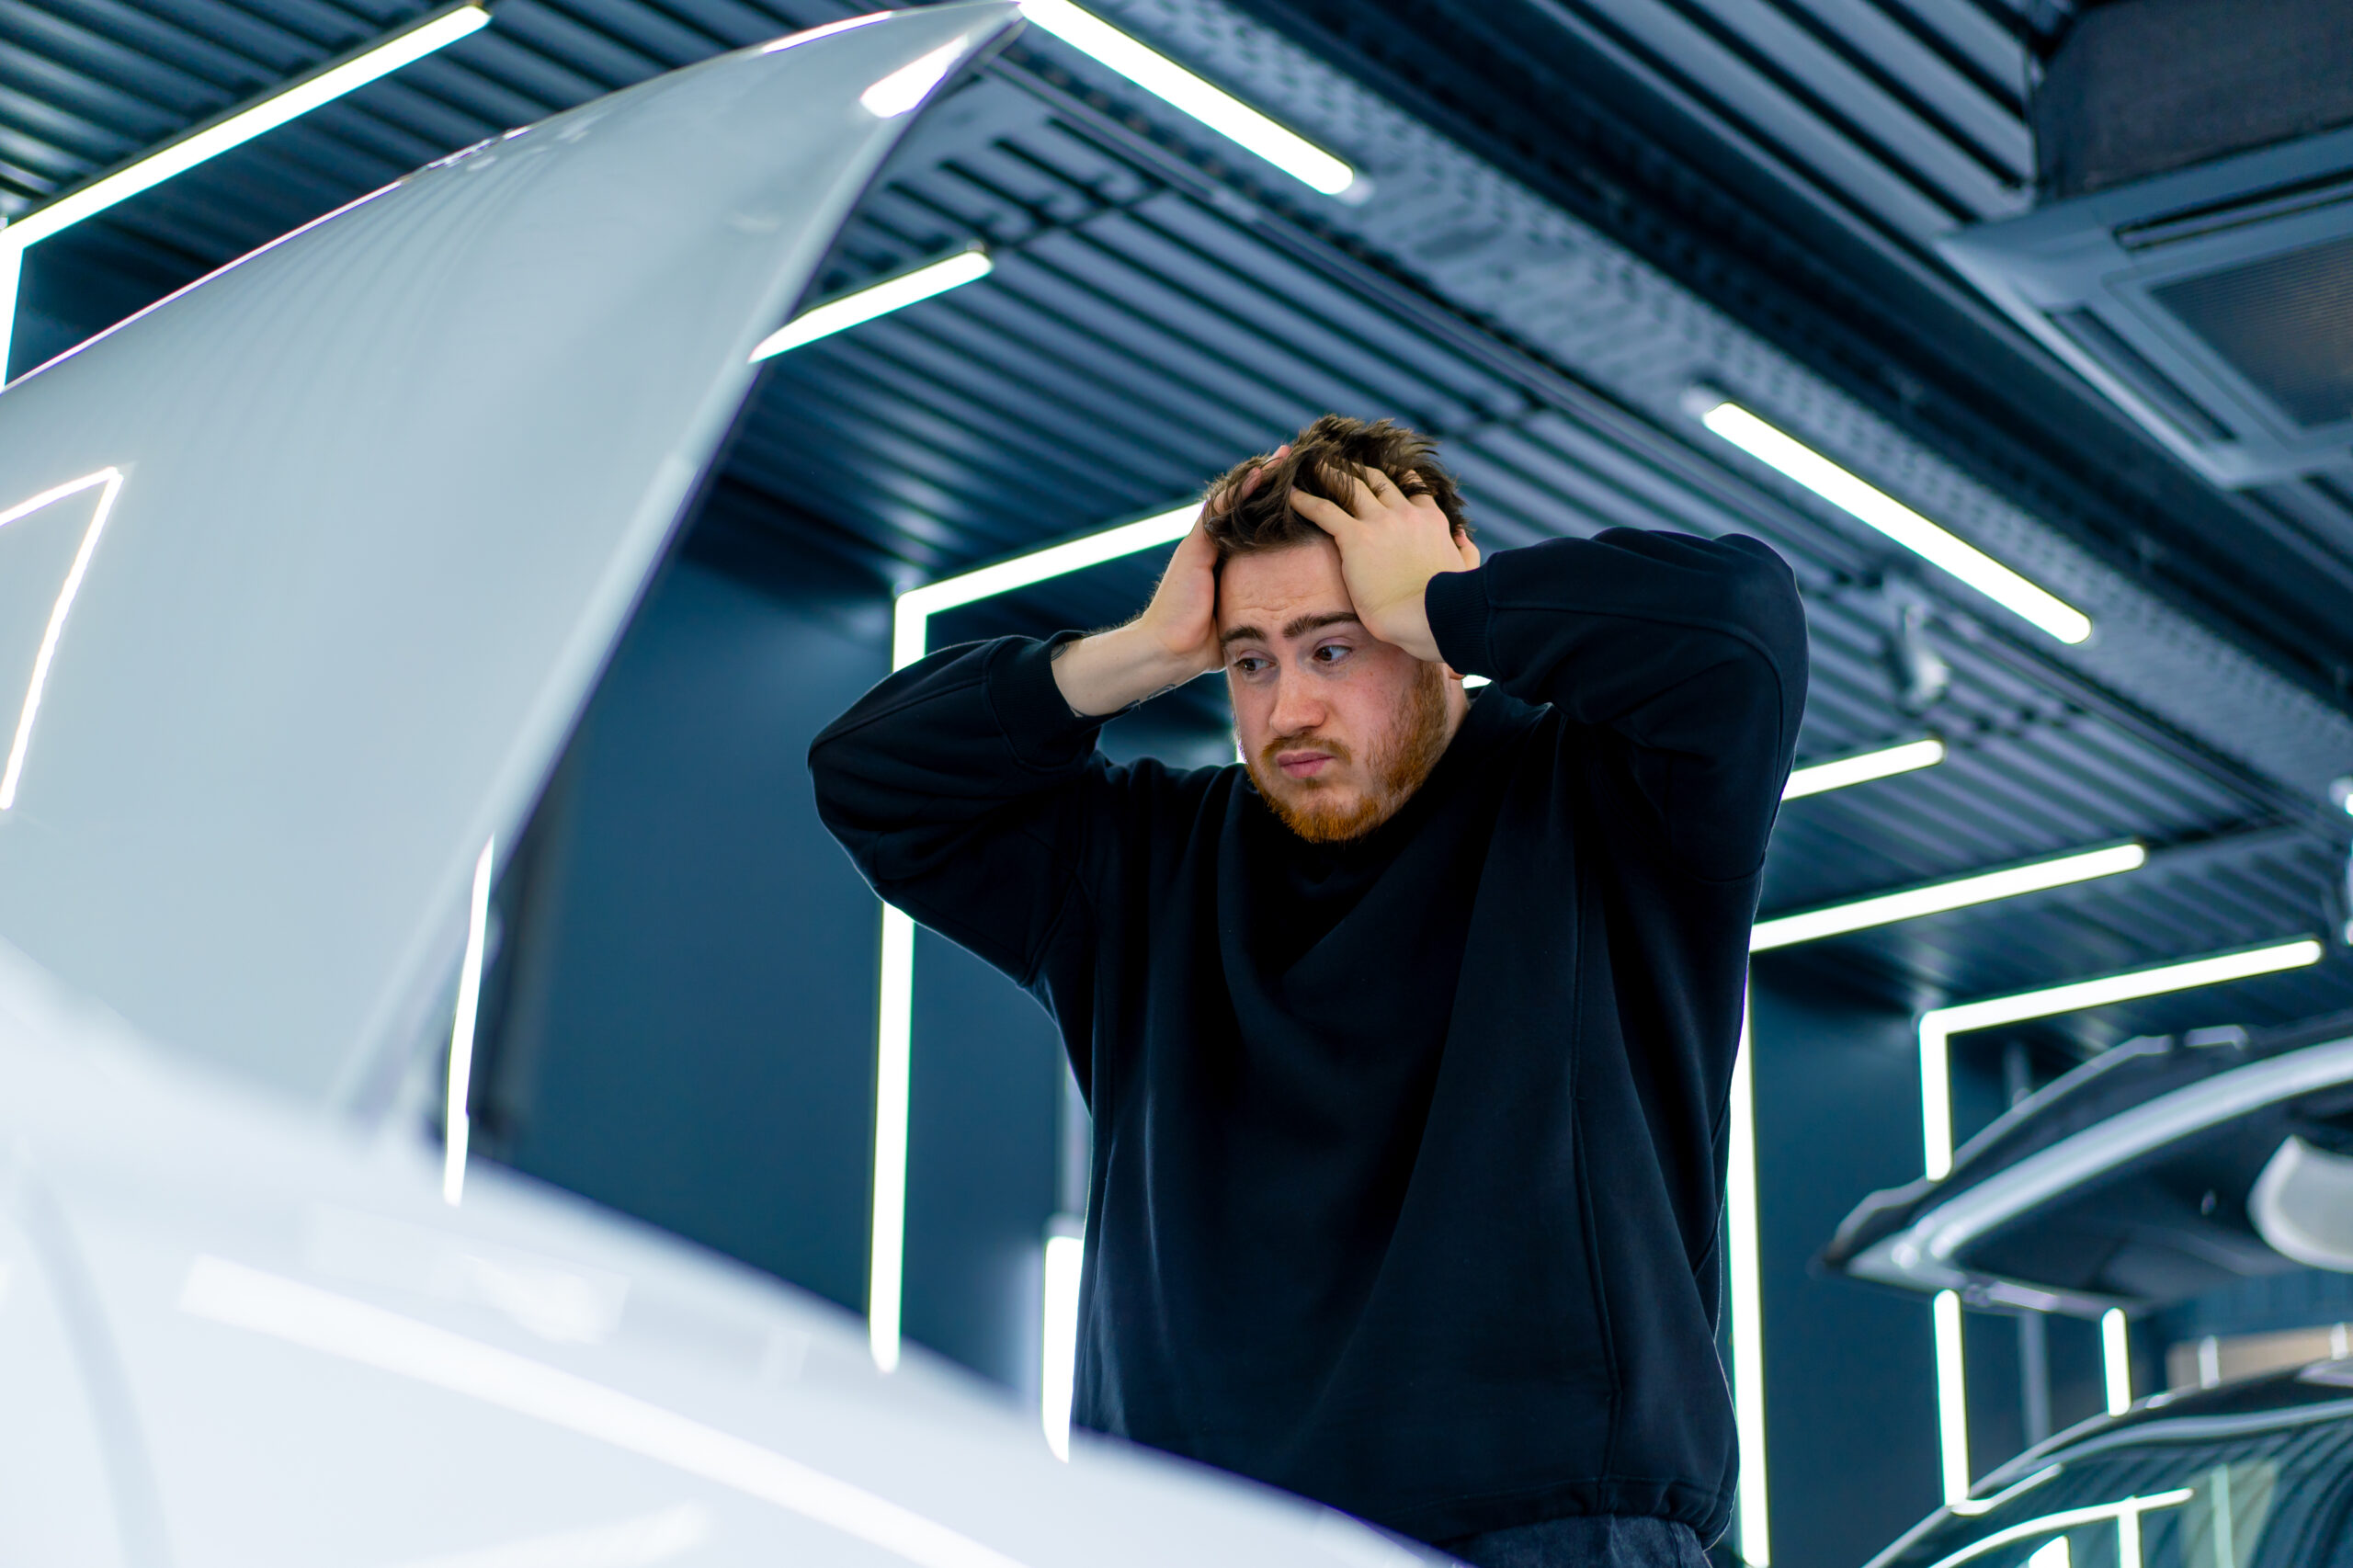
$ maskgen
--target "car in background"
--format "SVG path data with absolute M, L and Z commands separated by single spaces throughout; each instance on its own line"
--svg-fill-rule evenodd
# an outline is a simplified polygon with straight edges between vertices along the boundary
M 1019 27 L 1014 5 L 983 0 L 856 19 L 681 70 L 449 157 L 253 254 L 0 392 L 0 1562 L 98 1568 L 634 1568 L 661 1562 L 967 1568 L 1413 1563 L 1424 1555 L 1324 1508 L 1158 1456 L 1085 1439 L 1060 1463 L 1030 1419 L 924 1355 L 878 1371 L 859 1322 L 801 1291 L 464 1156 L 464 1083 L 490 883 L 753 382 L 753 350 L 799 301 L 860 194 L 923 108 Z M 449 1149 L 417 1134 L 447 1093 Z
M 2216 1388 L 2153 1396 L 2121 1415 L 2095 1418 L 2031 1449 L 1978 1483 L 1968 1498 L 1943 1507 L 1870 1561 L 1868 1568 L 2353 1568 L 2353 1359 L 2338 1358 Z

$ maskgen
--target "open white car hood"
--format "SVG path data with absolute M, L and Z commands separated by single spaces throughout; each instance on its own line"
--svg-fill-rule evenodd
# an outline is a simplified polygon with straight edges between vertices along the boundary
M 923 97 L 1018 26 L 1012 4 L 939 6 L 733 54 L 669 74 L 444 160 L 234 264 L 7 388 L 0 408 L 0 937 L 152 1037 L 262 1076 L 314 1101 L 367 1101 L 447 999 L 475 858 L 494 835 L 502 850 L 531 803 L 694 487 L 752 384 L 749 351 L 790 309 Z
M 413 1043 L 443 1030 L 473 863 L 524 814 L 751 378 L 747 352 L 782 320 L 911 116 L 879 117 L 860 96 L 895 72 L 909 105 L 1017 25 L 1013 5 L 918 9 L 682 71 L 444 162 L 228 268 L 0 393 L 0 745 L 13 738 L 0 811 L 0 1561 L 131 1568 L 642 1568 L 657 1563 L 946 1568 L 1369 1564 L 1420 1560 L 1323 1508 L 1082 1436 L 1067 1466 L 1050 1456 L 1035 1421 L 919 1353 L 882 1376 L 854 1318 L 798 1291 L 488 1165 L 447 1206 L 433 1150 L 392 1123 L 375 1139 L 325 1108 L 365 1104 Z M 153 1040 L 295 1093 L 293 1104 L 150 1048 Z

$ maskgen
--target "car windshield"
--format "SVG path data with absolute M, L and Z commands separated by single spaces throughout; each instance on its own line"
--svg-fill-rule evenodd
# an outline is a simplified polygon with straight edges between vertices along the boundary
M 2166 1437 L 2156 1433 L 2062 1461 L 2041 1478 L 2010 1488 L 1993 1507 L 1975 1517 L 1950 1517 L 1875 1568 L 2337 1568 L 2353 1562 L 2353 1421 L 2340 1405 L 2335 1418 L 2253 1432 L 2181 1430 Z

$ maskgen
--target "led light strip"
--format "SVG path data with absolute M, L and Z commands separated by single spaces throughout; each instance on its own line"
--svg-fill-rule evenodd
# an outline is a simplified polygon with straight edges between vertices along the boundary
M 756 363 L 983 278 L 993 270 L 993 263 L 985 251 L 972 248 L 810 309 L 764 340 L 753 351 L 749 359 Z
M 1699 415 L 1702 424 L 1713 433 L 2012 611 L 2063 643 L 2081 643 L 2089 637 L 2093 625 L 2087 617 L 2026 578 L 1734 403 L 1719 400 Z
M 1355 195 L 1358 179 L 1349 165 L 1068 0 L 1020 0 L 1028 20 L 1315 190 L 1329 196 Z
M 887 903 L 882 909 L 877 1042 L 877 1085 L 868 1308 L 870 1353 L 879 1368 L 891 1371 L 900 1359 L 910 1082 L 915 923 Z M 926 651 L 929 617 L 942 610 L 990 597 L 1181 539 L 1199 513 L 1199 503 L 1188 504 L 902 592 L 894 603 L 892 666 L 894 672 L 923 658 Z
M 2135 843 L 2070 855 L 1758 921 L 1752 929 L 1751 951 L 1762 951 L 2133 870 L 2146 863 L 2145 848 Z
M 2107 1413 L 2112 1416 L 2122 1415 L 2129 1411 L 2132 1403 L 2128 1324 L 2125 1313 L 2120 1309 L 2111 1309 L 2104 1312 L 2100 1321 L 2103 1369 Z
M 1926 1175 L 1940 1180 L 1951 1172 L 1953 1149 L 1948 1042 L 1954 1034 L 2261 975 L 2316 963 L 2325 953 L 2323 943 L 2307 937 L 1929 1010 L 1922 1014 L 1917 1026 Z M 1965 1379 L 1959 1296 L 1949 1290 L 1937 1293 L 1934 1314 L 1940 1463 L 1948 1503 L 1967 1494 L 1969 1481 Z M 2120 1352 L 2109 1353 L 2109 1335 L 2103 1324 L 2103 1345 L 2109 1398 L 2113 1408 L 2120 1385 L 2130 1403 L 2129 1367 L 2119 1379 Z
M 1753 1071 L 1754 1044 L 1750 1025 L 1750 1000 L 1745 991 L 1742 1023 L 1732 1083 L 1725 1209 L 1730 1270 L 1729 1308 L 1735 1417 L 1740 1462 L 1736 1491 L 1738 1555 L 1752 1568 L 1768 1568 L 1770 1560 L 1764 1392 L 1761 1257 L 1758 1221 Z
M 1043 1247 L 1040 1388 L 1040 1417 L 1048 1446 L 1058 1459 L 1068 1460 L 1084 1255 L 1083 1221 L 1075 1215 L 1056 1215 Z
M 347 59 L 289 83 L 236 112 L 198 130 L 0 228 L 0 374 L 4 374 L 13 322 L 22 256 L 26 248 L 145 190 L 467 36 L 489 24 L 489 12 L 471 1 L 440 11 Z
M 1940 764 L 1946 759 L 1947 749 L 1941 739 L 1927 738 L 1792 769 L 1780 798 L 1786 801 L 1867 782 Z

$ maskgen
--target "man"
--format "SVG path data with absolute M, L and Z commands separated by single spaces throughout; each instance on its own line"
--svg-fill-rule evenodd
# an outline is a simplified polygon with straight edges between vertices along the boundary
M 881 896 L 1013 976 L 1055 1017 L 1096 1120 L 1074 1420 L 1302 1492 L 1480 1564 L 1692 1562 L 1726 1523 L 1735 1463 L 1730 1400 L 1714 1348 L 1727 1100 L 1760 867 L 1798 730 L 1806 678 L 1805 626 L 1790 572 L 1764 545 L 1620 529 L 1480 557 L 1429 442 L 1397 426 L 1330 417 L 1217 482 L 1143 613 L 1120 629 L 1040 642 L 1015 637 L 941 651 L 883 681 L 812 745 L 820 812 Z M 1093 746 L 1106 716 L 1222 666 L 1246 766 L 1187 771 L 1111 766 Z

